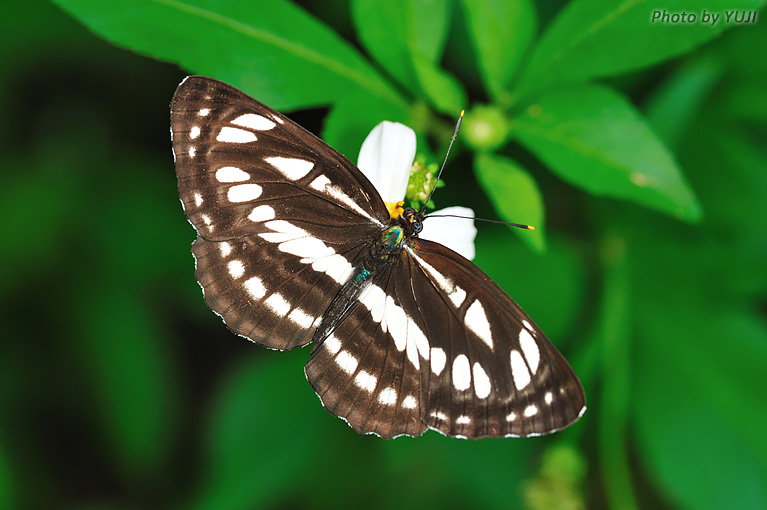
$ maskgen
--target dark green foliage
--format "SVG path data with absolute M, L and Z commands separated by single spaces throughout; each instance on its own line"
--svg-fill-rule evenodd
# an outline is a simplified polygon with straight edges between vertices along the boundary
M 760 9 L 762 0 L 650 1 L 576 0 L 557 11 L 558 2 L 523 0 L 360 0 L 320 2 L 221 0 L 41 0 L 15 4 L 0 20 L 0 136 L 3 162 L 0 177 L 0 297 L 3 331 L 0 353 L 0 508 L 553 508 L 767 508 L 767 401 L 764 397 L 767 349 L 767 29 L 764 21 L 739 27 L 720 18 L 718 25 L 651 23 L 652 11 L 700 13 Z M 382 119 L 404 122 L 415 129 L 427 164 L 440 162 L 460 109 L 468 110 L 464 127 L 434 200 L 436 206 L 469 205 L 481 216 L 535 225 L 533 233 L 480 224 L 476 262 L 520 303 L 565 354 L 586 387 L 589 411 L 572 429 L 543 439 L 456 441 L 429 432 L 423 438 L 389 441 L 358 435 L 321 408 L 302 372 L 309 350 L 272 353 L 236 337 L 203 305 L 188 249 L 194 237 L 178 202 L 168 134 L 169 101 L 180 78 L 192 72 L 228 81 L 318 133 L 354 161 L 366 133 Z

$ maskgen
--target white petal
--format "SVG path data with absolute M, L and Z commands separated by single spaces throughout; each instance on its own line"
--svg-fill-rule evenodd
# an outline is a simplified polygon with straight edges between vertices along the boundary
M 384 201 L 389 202 L 397 202 L 404 199 L 411 167 L 416 153 L 416 135 L 412 129 L 402 124 L 388 121 L 383 121 L 373 129 L 362 144 L 358 160 L 358 167 L 367 178 L 372 182 Z
M 424 222 L 424 229 L 418 237 L 440 243 L 470 260 L 474 259 L 475 253 L 474 242 L 477 232 L 473 219 L 475 215 L 473 209 L 457 206 L 452 206 L 428 214 Z M 450 217 L 432 217 L 432 215 L 438 216 L 442 214 L 464 216 L 472 219 L 466 219 Z

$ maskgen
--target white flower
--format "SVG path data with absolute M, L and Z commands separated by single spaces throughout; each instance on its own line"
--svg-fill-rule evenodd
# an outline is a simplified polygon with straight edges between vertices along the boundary
M 394 210 L 399 202 L 404 200 L 409 176 L 416 152 L 416 136 L 413 130 L 403 124 L 385 121 L 377 125 L 370 133 L 362 144 L 358 160 L 358 167 L 373 184 L 390 210 Z M 418 237 L 442 244 L 470 260 L 475 256 L 474 241 L 477 231 L 474 225 L 474 212 L 470 208 L 455 206 L 432 212 L 425 218 L 423 231 Z M 472 219 L 463 219 L 448 217 L 432 217 L 431 215 L 461 215 Z

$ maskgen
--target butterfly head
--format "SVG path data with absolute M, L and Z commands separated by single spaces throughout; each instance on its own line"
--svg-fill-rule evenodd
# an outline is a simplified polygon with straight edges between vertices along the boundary
M 420 211 L 417 211 L 410 207 L 404 208 L 403 212 L 399 218 L 400 223 L 405 231 L 408 237 L 415 237 L 422 231 L 423 227 L 424 214 Z

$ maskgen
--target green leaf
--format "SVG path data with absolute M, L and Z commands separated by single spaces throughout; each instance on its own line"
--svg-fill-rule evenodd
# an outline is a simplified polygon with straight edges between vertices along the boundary
M 469 104 L 466 94 L 457 80 L 448 73 L 430 62 L 424 54 L 414 50 L 413 55 L 413 65 L 418 83 L 429 101 L 437 110 L 445 114 L 457 117 L 461 110 Z
M 529 0 L 462 0 L 466 21 L 484 85 L 496 101 L 503 101 L 503 96 L 508 93 L 508 86 L 522 59 L 536 31 L 537 23 L 535 8 Z
M 713 59 L 696 59 L 680 67 L 649 99 L 645 108 L 646 115 L 655 133 L 669 146 L 675 146 L 681 137 L 688 129 L 695 116 L 703 106 L 710 91 L 720 78 L 723 70 L 719 62 Z
M 696 222 L 702 217 L 702 211 L 697 199 L 671 155 L 630 103 L 624 97 L 605 87 L 594 85 L 579 85 L 543 95 L 512 124 L 513 134 L 563 179 L 591 193 L 626 199 L 671 215 L 681 220 Z
M 430 102 L 438 111 L 454 115 L 467 105 L 466 96 L 459 83 L 445 71 L 438 67 L 438 61 L 442 51 L 450 13 L 448 2 L 437 2 L 425 0 L 395 0 L 384 2 L 373 0 L 355 0 L 352 5 L 354 21 L 362 44 L 381 66 L 411 93 Z
M 558 84 L 581 81 L 623 73 L 648 66 L 685 53 L 704 42 L 713 38 L 734 24 L 724 22 L 724 10 L 746 10 L 757 9 L 763 4 L 763 0 L 713 0 L 702 3 L 698 0 L 679 0 L 672 2 L 657 0 L 648 1 L 630 0 L 577 0 L 565 7 L 541 38 L 533 53 L 520 81 L 518 93 L 526 95 Z M 680 24 L 651 22 L 653 11 L 676 13 L 684 12 L 697 14 L 696 22 Z M 703 23 L 701 13 L 705 11 L 722 15 L 715 26 Z
M 322 407 L 303 375 L 303 366 L 308 355 L 307 350 L 298 349 L 287 353 L 268 353 L 268 359 L 257 360 L 241 367 L 226 384 L 223 392 L 211 414 L 213 419 L 209 442 L 209 475 L 201 484 L 194 507 L 203 509 L 212 508 L 242 509 L 271 507 L 269 503 L 293 494 L 295 482 L 316 472 L 317 463 L 322 461 L 318 454 L 329 434 L 327 426 L 345 427 L 340 420 L 332 419 Z
M 99 35 L 120 46 L 157 58 L 177 63 L 193 73 L 213 76 L 243 89 L 276 109 L 291 109 L 333 103 L 353 89 L 396 103 L 403 100 L 380 76 L 355 49 L 329 28 L 292 3 L 282 0 L 273 0 L 256 4 L 231 0 L 218 2 L 199 0 L 119 0 L 108 2 L 97 0 L 53 0 Z
M 411 28 L 412 38 L 411 47 L 425 55 L 431 62 L 438 63 L 443 54 L 444 48 L 450 26 L 452 10 L 452 3 L 438 0 L 410 0 L 409 5 L 412 23 Z
M 114 449 L 129 474 L 145 483 L 151 477 L 160 475 L 171 445 L 175 394 L 169 357 L 164 351 L 161 333 L 148 314 L 147 307 L 135 293 L 127 289 L 126 283 L 93 278 L 91 274 L 91 280 L 80 278 L 79 295 L 71 301 L 77 306 L 76 313 L 81 329 L 82 348 L 88 364 L 101 411 Z
M 510 227 L 525 243 L 536 251 L 541 252 L 545 250 L 544 225 L 544 219 L 545 213 L 541 193 L 532 177 L 517 163 L 510 159 L 495 155 L 485 154 L 479 154 L 475 159 L 474 169 L 480 183 L 503 219 L 510 222 L 532 225 L 536 230 L 526 230 Z
M 655 293 L 655 306 L 647 306 L 652 321 L 641 321 L 642 334 L 635 344 L 636 376 L 635 383 L 634 420 L 645 473 L 680 507 L 702 509 L 739 508 L 767 508 L 767 441 L 763 432 L 767 410 L 761 389 L 764 385 L 764 367 L 767 362 L 767 329 L 762 318 L 702 306 L 691 306 L 687 291 L 682 290 L 664 298 Z
M 382 67 L 405 87 L 412 88 L 417 85 L 412 64 L 414 51 L 420 53 L 432 64 L 437 63 L 442 52 L 449 23 L 449 3 L 425 0 L 393 0 L 382 2 L 375 0 L 354 0 L 351 5 L 354 23 L 362 45 Z
M 409 116 L 407 111 L 390 103 L 376 100 L 364 94 L 356 94 L 352 93 L 338 101 L 326 118 L 322 134 L 323 140 L 329 145 L 346 156 L 351 161 L 356 164 L 360 148 L 365 138 L 376 125 L 385 120 L 404 123 L 409 126 Z

